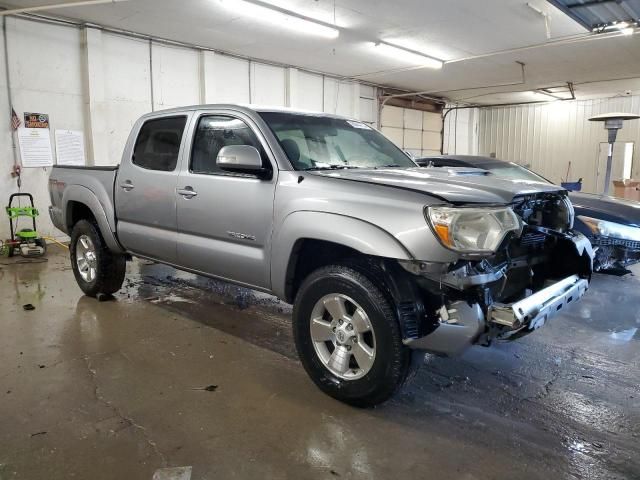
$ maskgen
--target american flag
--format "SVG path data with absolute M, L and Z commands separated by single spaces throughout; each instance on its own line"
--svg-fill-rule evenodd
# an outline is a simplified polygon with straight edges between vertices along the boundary
M 21 121 L 20 119 L 13 108 L 12 107 L 11 121 L 11 125 L 13 129 L 13 130 L 17 130 L 21 125 Z

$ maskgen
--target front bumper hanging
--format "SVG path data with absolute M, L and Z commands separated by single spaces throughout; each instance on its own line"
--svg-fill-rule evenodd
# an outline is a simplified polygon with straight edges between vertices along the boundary
M 522 300 L 509 304 L 496 303 L 489 307 L 488 316 L 489 322 L 505 326 L 513 330 L 524 328 L 534 330 L 543 326 L 545 322 L 557 314 L 568 304 L 581 298 L 588 289 L 589 283 L 587 279 L 581 278 L 577 275 L 571 275 L 538 291 Z
M 431 333 L 421 338 L 404 340 L 409 348 L 424 350 L 437 355 L 452 356 L 458 355 L 478 341 L 487 327 L 495 326 L 503 332 L 496 336 L 511 335 L 517 332 L 526 332 L 539 328 L 556 315 L 566 306 L 580 299 L 588 289 L 589 281 L 576 275 L 571 275 L 546 287 L 539 291 L 517 302 L 506 304 L 495 303 L 488 310 L 486 320 L 478 304 L 471 305 L 464 301 L 453 302 L 447 306 L 446 320 L 442 318 L 437 328 Z

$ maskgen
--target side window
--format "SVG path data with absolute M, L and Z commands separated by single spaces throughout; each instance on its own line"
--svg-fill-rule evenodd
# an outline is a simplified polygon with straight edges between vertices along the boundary
M 198 123 L 194 138 L 190 168 L 193 173 L 202 173 L 209 174 L 223 172 L 217 167 L 216 158 L 221 148 L 231 145 L 248 145 L 253 146 L 260 152 L 265 168 L 270 166 L 265 153 L 258 139 L 248 125 L 241 120 L 231 117 L 215 115 L 201 117 Z
M 139 133 L 135 144 L 132 162 L 136 165 L 146 169 L 162 171 L 171 171 L 175 170 L 177 163 L 180 145 L 186 123 L 186 116 L 180 116 L 150 120 L 144 123 Z

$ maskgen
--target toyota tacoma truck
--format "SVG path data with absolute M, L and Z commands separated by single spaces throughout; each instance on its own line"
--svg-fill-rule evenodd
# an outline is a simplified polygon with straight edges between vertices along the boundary
M 207 105 L 181 108 L 146 114 L 135 123 L 118 167 L 53 167 L 50 177 L 51 218 L 56 227 L 70 235 L 70 257 L 76 281 L 87 296 L 116 293 L 124 281 L 126 260 L 134 256 L 157 261 L 183 270 L 267 292 L 293 304 L 293 329 L 296 348 L 305 370 L 320 389 L 338 400 L 357 406 L 372 406 L 389 399 L 413 374 L 427 352 L 444 356 L 458 355 L 473 344 L 490 345 L 493 339 L 512 339 L 531 332 L 580 299 L 589 286 L 593 254 L 588 239 L 572 230 L 574 212 L 565 190 L 545 182 L 505 180 L 473 168 L 422 169 L 380 133 L 361 122 L 332 115 L 232 105 Z

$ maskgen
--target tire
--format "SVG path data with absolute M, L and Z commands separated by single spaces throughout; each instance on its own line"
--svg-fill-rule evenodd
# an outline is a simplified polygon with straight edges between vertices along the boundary
M 118 291 L 121 287 L 124 280 L 126 268 L 126 261 L 124 256 L 115 254 L 109 250 L 97 226 L 94 222 L 86 220 L 80 220 L 73 227 L 69 246 L 71 263 L 75 278 L 82 291 L 88 296 L 94 297 L 100 294 L 110 295 Z M 81 271 L 81 265 L 90 264 L 93 268 L 93 275 L 88 274 L 86 270 Z M 92 251 L 94 255 L 85 257 L 83 252 Z
M 412 377 L 424 358 L 424 353 L 412 351 L 403 344 L 400 327 L 392 305 L 372 275 L 345 265 L 331 265 L 317 269 L 305 279 L 297 293 L 293 310 L 293 333 L 298 355 L 308 375 L 323 392 L 338 400 L 356 407 L 371 407 L 387 401 Z M 356 323 L 356 318 L 364 318 L 358 309 L 364 313 L 369 322 L 357 322 L 368 324 L 372 333 L 367 339 L 368 331 L 357 339 L 341 343 L 338 337 L 344 339 L 346 331 L 340 336 L 344 324 Z M 334 309 L 334 301 L 342 302 L 348 314 L 341 325 L 336 324 L 336 315 L 331 315 L 326 305 Z M 361 345 L 366 351 L 375 352 L 372 364 L 371 357 L 364 357 L 363 369 L 354 354 Z M 347 371 L 343 373 L 346 362 L 339 351 L 335 354 L 340 360 L 336 362 L 333 353 L 338 349 L 348 349 L 349 357 Z M 330 340 L 318 342 L 318 338 L 322 339 L 328 325 L 337 327 L 336 333 L 327 332 Z M 311 330 L 320 324 L 320 333 L 314 335 Z M 352 330 L 363 330 L 352 326 Z M 335 350 L 330 350 L 333 342 Z M 327 353 L 331 354 L 327 362 Z

